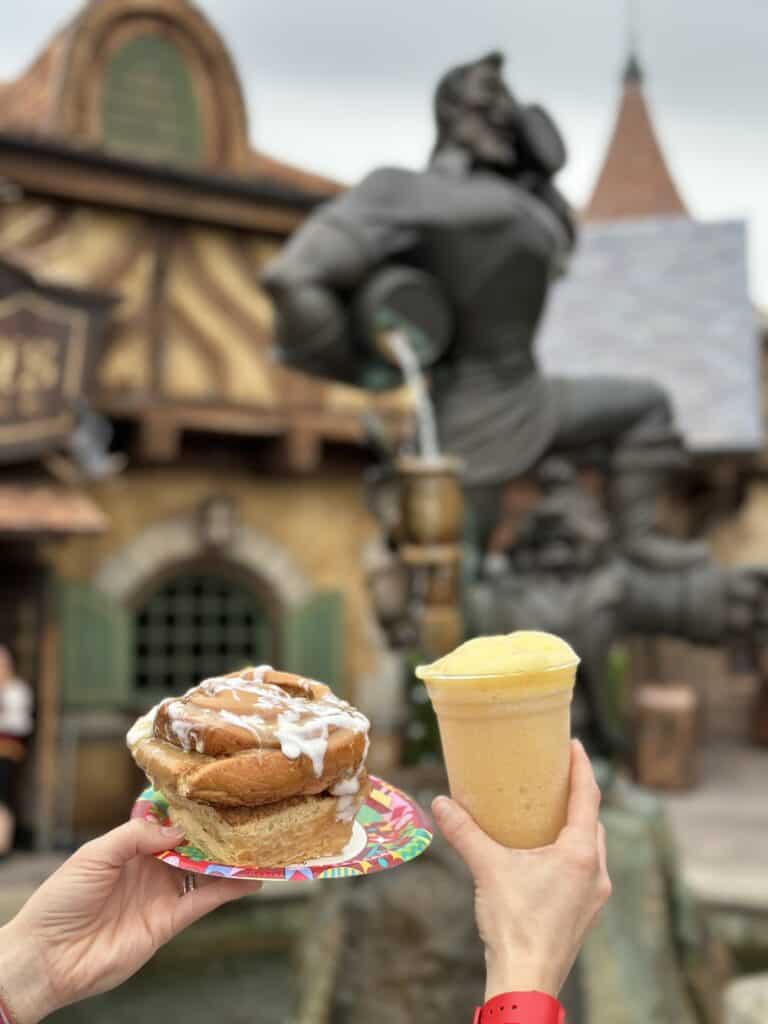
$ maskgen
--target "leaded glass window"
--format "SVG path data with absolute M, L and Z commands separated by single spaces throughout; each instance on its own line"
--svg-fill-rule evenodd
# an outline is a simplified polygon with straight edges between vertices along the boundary
M 204 136 L 199 107 L 191 74 L 183 54 L 175 44 L 159 35 L 147 34 L 130 40 L 112 56 L 106 69 L 102 105 L 102 125 L 104 145 L 132 157 L 186 164 L 199 164 L 204 156 Z
M 162 693 L 182 693 L 205 678 L 221 674 L 249 664 L 269 663 L 274 657 L 274 628 L 270 605 L 264 595 L 223 573 L 203 571 L 182 572 L 157 587 L 136 610 L 135 635 L 135 679 L 138 690 Z

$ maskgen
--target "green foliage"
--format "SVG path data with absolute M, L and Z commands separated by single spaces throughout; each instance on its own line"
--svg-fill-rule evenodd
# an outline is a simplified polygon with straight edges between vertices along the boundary
M 619 735 L 626 734 L 629 725 L 628 720 L 629 713 L 631 657 L 626 647 L 620 644 L 614 644 L 610 651 L 607 662 L 606 673 L 606 678 L 609 684 L 606 696 L 606 708 L 610 723 Z

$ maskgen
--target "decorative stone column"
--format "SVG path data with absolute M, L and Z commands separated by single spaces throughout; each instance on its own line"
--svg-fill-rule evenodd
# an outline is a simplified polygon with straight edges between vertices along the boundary
M 397 467 L 401 481 L 401 522 L 400 557 L 413 574 L 414 613 L 418 619 L 419 646 L 423 654 L 431 658 L 438 657 L 455 647 L 463 639 L 464 627 L 461 605 L 461 568 L 464 513 L 464 502 L 460 480 L 461 462 L 450 457 L 424 458 L 410 456 L 398 459 Z

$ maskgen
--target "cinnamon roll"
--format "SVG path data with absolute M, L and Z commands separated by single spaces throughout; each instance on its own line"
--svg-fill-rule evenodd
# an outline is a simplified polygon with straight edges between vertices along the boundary
M 169 697 L 136 722 L 126 737 L 133 758 L 167 800 L 171 820 L 185 829 L 187 840 L 212 861 L 234 865 L 281 866 L 340 854 L 351 836 L 354 819 L 367 793 L 366 763 L 369 723 L 363 714 L 334 695 L 325 684 L 264 666 L 205 680 L 182 697 Z

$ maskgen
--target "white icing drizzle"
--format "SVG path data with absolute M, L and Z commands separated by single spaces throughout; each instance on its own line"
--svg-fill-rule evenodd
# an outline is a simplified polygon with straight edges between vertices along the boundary
M 241 675 L 212 677 L 203 681 L 199 686 L 191 689 L 199 689 L 209 695 L 214 696 L 223 690 L 244 690 L 260 688 L 263 684 L 265 674 L 273 670 L 270 665 L 261 665 L 247 670 L 254 679 L 246 679 Z
M 153 733 L 155 720 L 159 709 L 162 705 L 168 702 L 169 698 L 164 699 L 139 718 L 136 721 L 126 734 L 126 742 L 129 749 L 133 751 L 140 743 L 152 737 Z
M 220 718 L 234 726 L 245 729 L 252 733 L 260 742 L 268 742 L 270 738 L 271 734 L 269 726 L 256 716 L 249 716 L 237 715 L 225 709 L 220 709 L 212 712 L 213 715 Z
M 322 777 L 325 755 L 327 750 L 329 731 L 333 729 L 346 729 L 356 733 L 364 732 L 367 736 L 369 724 L 365 717 L 345 703 L 330 695 L 321 701 L 315 702 L 312 707 L 314 717 L 304 721 L 297 721 L 299 715 L 291 709 L 279 715 L 275 734 L 280 744 L 282 753 L 289 759 L 295 759 L 303 754 L 310 759 L 316 777 Z
M 358 795 L 344 795 L 337 799 L 336 819 L 340 821 L 348 822 L 353 820 L 356 817 L 360 801 Z
M 185 721 L 178 713 L 184 706 L 181 700 L 173 699 L 168 703 L 167 714 L 167 719 L 171 731 L 183 750 L 188 751 L 194 750 L 199 753 L 204 753 L 201 739 L 195 725 Z
M 356 775 L 351 777 L 338 780 L 330 789 L 331 794 L 341 797 L 354 795 L 358 793 L 360 789 L 359 777 Z
M 353 775 L 340 779 L 330 787 L 329 793 L 337 797 L 336 819 L 342 821 L 350 821 L 355 818 L 361 804 L 360 787 L 360 778 L 365 768 L 366 759 L 364 754 L 362 761 Z M 366 756 L 369 743 L 368 735 L 366 733 Z
M 330 693 L 316 700 L 304 695 L 296 696 L 276 686 L 265 685 L 263 676 L 272 669 L 267 665 L 248 670 L 248 679 L 242 675 L 214 677 L 187 691 L 199 690 L 212 697 L 223 691 L 230 691 L 235 702 L 242 703 L 241 691 L 255 693 L 255 714 L 236 714 L 225 708 L 210 709 L 198 708 L 196 713 L 210 715 L 251 733 L 259 744 L 268 744 L 276 738 L 285 757 L 292 760 L 305 756 L 310 760 L 316 777 L 322 777 L 329 736 L 335 730 L 343 729 L 364 735 L 364 750 L 362 759 L 356 771 L 336 781 L 328 791 L 337 798 L 336 819 L 347 822 L 354 820 L 361 803 L 360 780 L 364 771 L 370 744 L 368 719 L 359 711 Z M 203 740 L 198 727 L 185 720 L 185 704 L 178 698 L 170 697 L 161 702 L 136 721 L 127 734 L 127 742 L 132 751 L 141 742 L 152 737 L 157 713 L 161 706 L 166 705 L 168 726 L 182 750 L 205 753 Z M 268 711 L 267 721 L 261 714 Z
M 316 700 L 304 695 L 295 696 L 277 686 L 265 685 L 264 676 L 272 667 L 265 665 L 248 671 L 248 678 L 240 675 L 211 678 L 203 681 L 197 689 L 210 697 L 228 689 L 239 703 L 241 698 L 236 691 L 250 692 L 257 694 L 255 714 L 236 714 L 226 709 L 209 709 L 210 714 L 251 733 L 261 745 L 269 742 L 272 737 L 276 738 L 285 757 L 293 761 L 303 755 L 310 760 L 316 777 L 322 777 L 330 732 L 341 729 L 365 735 L 364 765 L 369 746 L 369 721 L 362 713 L 330 693 Z M 202 741 L 194 725 L 184 721 L 184 703 L 171 697 L 167 711 L 169 728 L 183 750 L 204 753 Z M 270 721 L 266 721 L 258 712 L 262 709 L 271 712 Z

